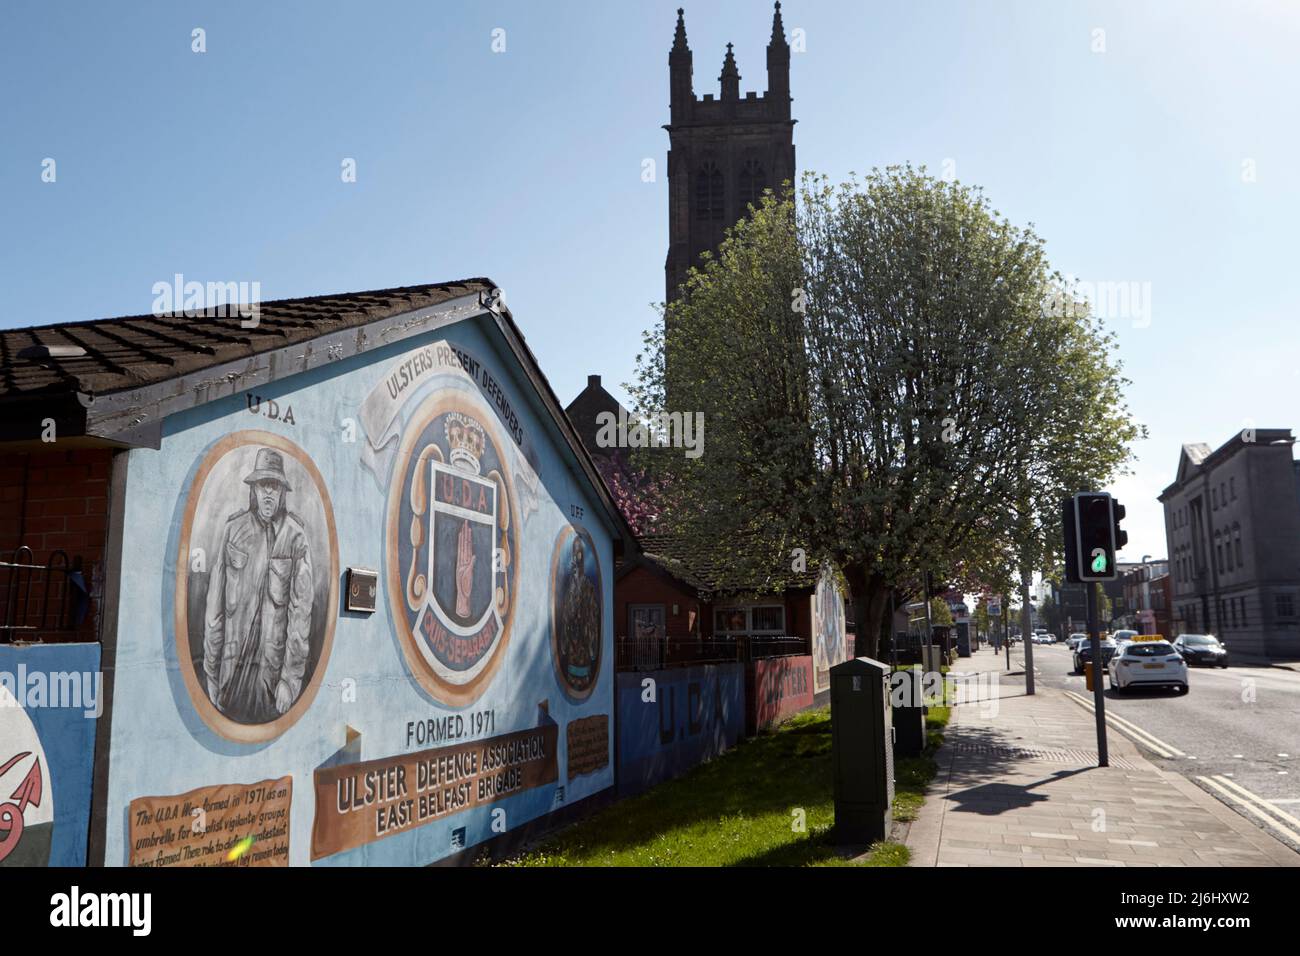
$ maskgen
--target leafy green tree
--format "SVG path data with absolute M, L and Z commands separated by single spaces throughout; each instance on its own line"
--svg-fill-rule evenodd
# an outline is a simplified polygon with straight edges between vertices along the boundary
M 1060 494 L 1108 477 L 1125 459 L 1136 430 L 1127 419 L 1109 338 L 1083 312 L 1044 305 L 1063 288 L 1033 230 L 1013 227 L 978 192 L 905 166 L 876 172 L 833 188 L 822 178 L 807 176 L 798 194 L 769 195 L 690 276 L 680 295 L 665 311 L 662 335 L 649 335 L 634 396 L 643 415 L 666 409 L 704 415 L 708 437 L 699 458 L 661 452 L 649 456 L 661 496 L 658 525 L 689 536 L 748 578 L 779 589 L 795 581 L 798 552 L 833 561 L 845 578 L 865 633 L 880 637 L 891 587 L 915 595 L 926 570 L 945 580 L 978 580 L 1001 591 L 1017 571 L 1047 563 Z
M 946 601 L 940 597 L 935 597 L 931 599 L 931 621 L 934 626 L 951 626 L 954 622 L 950 609 Z

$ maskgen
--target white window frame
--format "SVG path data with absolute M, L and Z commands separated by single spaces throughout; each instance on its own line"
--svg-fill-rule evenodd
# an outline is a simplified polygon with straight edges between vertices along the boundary
M 736 637 L 743 636 L 780 636 L 786 634 L 786 609 L 783 603 L 753 603 L 749 604 L 733 604 L 714 606 L 714 636 Z M 779 610 L 781 617 L 781 627 L 775 630 L 767 629 L 754 629 L 753 624 L 753 610 L 774 609 Z M 717 614 L 727 615 L 738 610 L 744 610 L 745 624 L 743 630 L 732 630 L 718 627 Z

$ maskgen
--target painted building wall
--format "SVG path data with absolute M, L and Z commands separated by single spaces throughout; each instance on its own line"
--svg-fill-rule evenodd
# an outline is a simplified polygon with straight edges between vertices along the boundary
M 810 603 L 814 695 L 830 690 L 829 669 L 848 659 L 851 651 L 846 633 L 846 619 L 844 598 L 829 568 L 819 575 L 818 583 Z
M 109 772 L 106 864 L 400 865 L 429 864 L 613 785 L 612 538 L 600 505 L 494 326 L 479 317 L 173 416 L 164 423 L 162 449 L 131 451 L 125 499 L 123 574 Z M 377 571 L 373 615 L 342 609 L 349 566 Z
M 798 712 L 814 705 L 813 675 L 814 665 L 811 655 L 793 655 L 754 661 L 746 666 L 746 731 L 751 735 Z
M 734 746 L 744 734 L 744 665 L 738 663 L 674 668 L 655 671 L 618 673 L 617 677 L 618 735 L 618 787 L 620 796 L 636 794 L 676 776 Z
M 93 756 L 96 722 L 103 706 L 99 644 L 67 643 L 51 645 L 0 645 L 0 866 L 85 866 L 92 787 Z

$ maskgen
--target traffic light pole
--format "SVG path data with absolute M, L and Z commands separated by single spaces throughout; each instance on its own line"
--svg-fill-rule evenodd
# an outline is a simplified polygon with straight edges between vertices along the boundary
M 1087 603 L 1087 624 L 1091 651 L 1094 703 L 1098 748 L 1098 767 L 1108 767 L 1108 753 L 1105 720 L 1104 693 L 1104 668 L 1102 664 L 1096 594 L 1096 585 L 1093 581 L 1085 583 Z

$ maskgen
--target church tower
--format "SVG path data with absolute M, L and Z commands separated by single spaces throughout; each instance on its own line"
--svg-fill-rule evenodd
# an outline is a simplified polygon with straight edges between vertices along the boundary
M 748 204 L 757 204 L 765 188 L 779 189 L 783 180 L 795 181 L 795 161 L 789 75 L 791 54 L 777 1 L 767 53 L 767 91 L 760 95 L 752 91 L 740 96 L 740 74 L 731 43 L 727 44 L 720 77 L 720 96 L 694 94 L 692 55 L 687 39 L 683 11 L 679 9 L 673 45 L 670 52 L 670 123 L 665 126 L 671 140 L 667 164 L 669 185 L 669 248 L 666 261 L 666 301 L 671 301 L 702 252 L 717 248 L 727 228 L 746 215 Z

